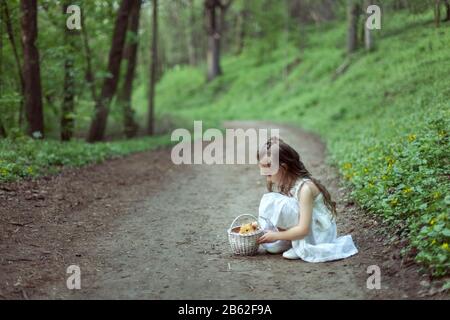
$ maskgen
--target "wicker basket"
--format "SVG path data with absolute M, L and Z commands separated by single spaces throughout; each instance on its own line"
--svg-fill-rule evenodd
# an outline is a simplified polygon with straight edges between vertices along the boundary
M 263 235 L 264 231 L 260 228 L 252 233 L 246 234 L 239 234 L 240 226 L 243 224 L 236 225 L 237 221 L 242 221 L 241 218 L 244 217 L 249 217 L 253 219 L 253 221 L 257 221 L 257 218 L 255 216 L 248 214 L 244 214 L 235 218 L 228 230 L 228 236 L 231 248 L 234 254 L 239 255 L 253 255 L 257 253 L 259 245 L 256 241 Z

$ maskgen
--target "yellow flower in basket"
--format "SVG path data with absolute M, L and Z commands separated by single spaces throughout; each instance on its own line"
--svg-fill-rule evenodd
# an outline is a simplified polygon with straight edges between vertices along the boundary
M 253 232 L 257 230 L 258 228 L 258 223 L 256 222 L 251 223 L 245 224 L 240 227 L 239 234 L 248 234 Z

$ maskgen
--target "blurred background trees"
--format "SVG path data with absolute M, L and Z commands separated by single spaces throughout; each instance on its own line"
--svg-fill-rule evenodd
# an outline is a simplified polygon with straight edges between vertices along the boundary
M 221 62 L 223 56 L 239 55 L 247 51 L 254 55 L 255 63 L 263 63 L 272 50 L 290 42 L 301 48 L 307 45 L 309 28 L 334 20 L 348 20 L 347 43 L 340 44 L 350 55 L 362 48 L 374 50 L 376 43 L 371 33 L 364 25 L 367 16 L 366 7 L 371 4 L 381 5 L 381 1 L 347 0 L 181 0 L 164 1 L 86 0 L 69 1 L 47 0 L 38 1 L 0 0 L 1 59 L 0 64 L 0 136 L 28 134 L 36 138 L 51 137 L 65 141 L 76 137 L 94 141 L 123 136 L 130 138 L 140 134 L 153 134 L 162 130 L 158 128 L 158 98 L 154 90 L 165 71 L 185 65 L 205 68 L 205 81 L 212 81 L 227 71 Z M 450 20 L 450 1 L 388 0 L 382 3 L 383 12 L 406 10 L 413 14 L 434 8 L 436 26 L 441 26 L 441 22 Z M 69 4 L 78 6 L 82 9 L 81 30 L 69 30 L 65 25 L 68 17 L 67 8 Z M 133 98 L 138 90 L 145 90 L 148 101 L 133 103 Z

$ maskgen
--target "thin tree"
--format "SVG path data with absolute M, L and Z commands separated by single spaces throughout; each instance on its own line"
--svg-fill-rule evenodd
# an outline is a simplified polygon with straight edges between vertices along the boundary
M 186 39 L 188 52 L 189 62 L 190 65 L 195 65 L 197 64 L 196 53 L 196 47 L 194 31 L 195 29 L 195 7 L 194 0 L 189 0 L 188 7 L 189 5 L 189 15 L 188 26 L 186 29 L 186 35 L 187 35 Z
M 8 37 L 13 53 L 14 59 L 16 64 L 18 76 L 20 83 L 20 87 L 21 95 L 19 107 L 19 120 L 18 118 L 19 127 L 21 127 L 23 123 L 24 113 L 24 104 L 25 88 L 25 84 L 23 76 L 23 72 L 18 50 L 15 38 L 13 27 L 8 5 L 6 0 L 0 0 L 0 9 L 3 13 L 5 26 Z
M 207 77 L 208 81 L 210 81 L 221 75 L 222 71 L 220 63 L 220 34 L 217 16 L 217 10 L 220 6 L 220 0 L 205 0 L 204 4 L 207 21 L 208 48 L 207 51 L 207 62 L 208 70 Z
M 0 117 L 0 137 L 6 137 L 6 131 L 2 121 Z
M 440 25 L 441 16 L 440 5 L 440 0 L 435 0 L 435 21 L 436 27 L 439 27 Z
M 363 21 L 364 25 L 363 30 L 364 28 L 364 39 L 365 49 L 369 51 L 372 51 L 374 47 L 373 38 L 371 30 L 367 27 L 367 25 L 366 21 Z M 372 5 L 370 0 L 364 0 L 364 7 L 366 10 L 367 11 L 368 6 Z
M 2 97 L 3 91 L 3 84 L 2 80 L 3 70 L 2 71 L 3 63 L 3 26 L 0 22 L 0 102 Z M 3 124 L 1 117 L 0 119 L 0 137 L 6 137 L 6 131 Z M 0 20 L 3 20 L 3 12 L 0 7 Z M 1 3 L 0 3 L 1 6 L 3 4 Z
M 109 112 L 109 105 L 116 91 L 117 87 L 120 68 L 124 47 L 129 15 L 134 1 L 122 0 L 116 17 L 115 26 L 112 39 L 112 43 L 109 55 L 108 70 L 109 76 L 104 79 L 101 93 L 97 101 L 96 100 L 95 113 L 90 128 L 88 138 L 89 143 L 103 140 L 106 128 L 107 120 Z
M 23 52 L 23 74 L 25 89 L 25 107 L 28 125 L 28 134 L 36 138 L 44 136 L 44 123 L 41 85 L 39 52 L 35 44 L 38 35 L 37 12 L 37 0 L 21 0 L 21 7 L 22 15 L 21 20 Z
M 158 60 L 158 0 L 153 0 L 152 27 L 152 38 L 151 53 L 150 74 L 149 95 L 148 118 L 148 126 L 147 131 L 149 135 L 154 135 L 154 120 L 155 98 L 155 92 L 157 72 Z
M 132 108 L 131 101 L 133 82 L 135 76 L 135 72 L 137 60 L 138 42 L 138 34 L 140 17 L 141 1 L 135 1 L 135 2 L 130 14 L 129 23 L 129 31 L 130 37 L 124 51 L 124 58 L 127 62 L 127 68 L 122 90 L 118 98 L 119 102 L 123 109 L 124 133 L 128 139 L 135 136 L 138 130 L 138 126 L 134 119 L 134 112 Z
M 82 29 L 81 30 L 82 34 L 83 46 L 86 64 L 85 71 L 85 78 L 89 88 L 91 91 L 92 100 L 97 101 L 97 98 L 98 100 L 96 89 L 94 75 L 92 65 L 92 52 L 90 47 L 88 34 L 85 23 L 84 18 L 84 16 L 81 20 Z
M 435 0 L 435 23 L 438 28 L 440 26 L 441 18 L 441 1 L 439 0 Z M 443 0 L 443 3 L 446 9 L 446 16 L 443 21 L 446 22 L 446 21 L 450 21 L 450 1 L 448 0 Z
M 233 0 L 229 0 L 224 2 L 220 0 L 205 0 L 204 6 L 207 23 L 208 46 L 207 51 L 207 63 L 208 69 L 207 78 L 209 82 L 222 74 L 222 71 L 220 62 L 221 52 L 221 40 L 225 26 L 225 15 Z
M 444 0 L 444 5 L 446 8 L 446 19 L 445 17 L 444 21 L 450 21 L 450 1 L 448 0 Z
M 358 2 L 354 0 L 348 0 L 347 9 L 348 26 L 347 35 L 347 52 L 350 54 L 356 51 L 358 46 L 358 32 L 357 34 L 360 8 Z
M 64 23 L 63 29 L 64 27 L 65 58 L 64 69 L 64 84 L 62 108 L 60 124 L 61 126 L 61 141 L 68 141 L 72 139 L 74 128 L 74 119 L 73 115 L 75 107 L 75 87 L 74 64 L 74 48 L 75 46 L 74 41 L 75 31 L 68 29 Z M 63 16 L 65 15 L 70 4 L 70 0 L 66 0 L 62 6 Z

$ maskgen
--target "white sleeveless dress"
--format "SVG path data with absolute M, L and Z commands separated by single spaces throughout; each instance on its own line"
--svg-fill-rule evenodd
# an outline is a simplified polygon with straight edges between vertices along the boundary
M 351 235 L 337 237 L 336 223 L 329 210 L 325 205 L 322 193 L 320 193 L 314 200 L 311 226 L 309 235 L 300 240 L 296 240 L 292 241 L 292 247 L 298 257 L 307 262 L 323 262 L 337 260 L 349 257 L 357 253 L 358 251 L 353 242 Z M 299 208 L 298 192 L 305 181 L 310 179 L 299 179 L 291 190 L 292 198 L 275 192 L 266 193 L 262 198 L 259 209 L 259 216 L 268 220 L 277 228 L 288 229 L 298 225 L 301 212 L 301 208 Z

